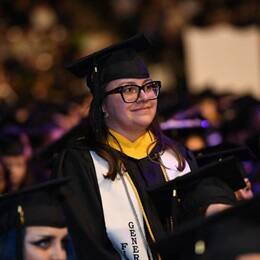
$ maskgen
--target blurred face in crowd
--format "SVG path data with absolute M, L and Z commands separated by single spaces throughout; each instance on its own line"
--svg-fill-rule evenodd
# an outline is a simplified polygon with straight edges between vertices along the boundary
M 12 191 L 13 190 L 17 190 L 20 186 L 24 180 L 26 176 L 27 168 L 27 160 L 24 155 L 17 155 L 13 156 L 3 156 L 2 160 L 9 172 L 9 179 Z
M 197 151 L 201 149 L 205 148 L 205 142 L 201 136 L 194 134 L 190 135 L 185 141 L 185 145 L 192 151 Z
M 138 92 L 138 89 L 130 87 L 135 85 L 142 86 L 152 81 L 152 80 L 148 78 L 144 79 L 139 79 L 129 78 L 127 79 L 119 79 L 111 81 L 107 84 L 106 89 L 106 93 L 119 87 L 126 86 L 130 86 L 123 89 L 124 93 L 117 93 L 110 94 L 105 97 L 102 108 L 106 115 L 105 117 L 106 123 L 108 127 L 127 137 L 131 140 L 129 133 L 136 133 L 138 138 L 138 134 L 143 134 L 146 130 L 153 120 L 155 116 L 157 107 L 157 97 L 154 93 L 152 87 L 148 86 L 145 91 L 141 90 L 138 98 L 135 102 L 127 103 L 122 99 L 122 94 L 124 95 L 126 101 L 134 101 L 130 98 L 137 96 L 136 91 Z
M 67 260 L 66 246 L 68 238 L 68 233 L 67 228 L 60 228 L 40 226 L 34 226 L 28 227 L 26 229 L 24 241 L 24 259 L 27 260 Z
M 250 254 L 245 254 L 240 256 L 235 259 L 237 260 L 260 260 L 260 253 L 248 253 Z
M 7 185 L 6 182 L 5 171 L 3 166 L 0 162 L 0 194 L 5 191 L 6 185 Z

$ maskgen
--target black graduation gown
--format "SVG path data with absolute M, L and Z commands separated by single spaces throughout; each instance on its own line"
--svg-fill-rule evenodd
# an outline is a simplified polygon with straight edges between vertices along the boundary
M 75 250 L 78 260 L 93 259 L 121 259 L 119 253 L 114 249 L 112 244 L 107 236 L 106 231 L 100 193 L 98 185 L 93 162 L 87 146 L 83 144 L 78 144 L 66 149 L 57 157 L 53 173 L 54 177 L 64 177 L 69 176 L 71 180 L 68 186 L 61 188 L 61 195 L 63 199 L 64 208 L 67 220 L 67 224 L 74 244 Z M 161 172 L 154 171 L 153 174 L 158 175 L 151 182 L 144 169 L 147 167 L 161 171 L 152 161 L 146 158 L 138 160 L 124 156 L 123 159 L 128 172 L 138 192 L 148 219 L 156 241 L 160 239 L 166 235 L 165 231 L 155 206 L 146 191 L 146 187 L 151 183 L 163 181 Z M 194 208 L 208 205 L 212 202 L 227 203 L 232 203 L 232 191 L 228 191 L 224 188 L 220 188 L 222 184 L 217 183 L 217 193 L 215 194 L 215 182 L 208 180 L 204 189 L 204 183 L 197 189 L 195 189 L 188 194 L 184 208 L 188 212 L 193 212 Z M 186 159 L 192 171 L 196 169 L 197 165 L 195 160 L 191 153 L 181 146 L 180 149 Z

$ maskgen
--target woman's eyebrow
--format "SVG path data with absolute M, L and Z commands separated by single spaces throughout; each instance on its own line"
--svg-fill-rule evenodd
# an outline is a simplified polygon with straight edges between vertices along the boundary
M 152 81 L 153 80 L 149 78 L 145 80 L 144 80 L 143 84 L 147 83 Z
M 125 81 L 121 83 L 120 86 L 129 84 L 138 85 L 140 85 L 133 81 Z M 145 79 L 147 80 L 144 80 L 143 84 L 147 83 L 153 80 L 149 79 Z
M 127 81 L 123 82 L 119 85 L 129 85 L 127 84 L 137 85 L 136 82 L 130 81 Z
M 35 239 L 51 239 L 55 236 L 51 235 L 39 235 L 35 237 L 33 238 Z

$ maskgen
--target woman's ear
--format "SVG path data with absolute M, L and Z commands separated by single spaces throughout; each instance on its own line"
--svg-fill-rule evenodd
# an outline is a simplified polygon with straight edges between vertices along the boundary
M 109 116 L 108 112 L 106 111 L 106 107 L 103 103 L 102 105 L 102 109 L 103 115 L 104 118 L 108 118 Z
M 102 112 L 105 113 L 107 112 L 106 107 L 106 106 L 103 101 L 101 108 L 102 106 Z

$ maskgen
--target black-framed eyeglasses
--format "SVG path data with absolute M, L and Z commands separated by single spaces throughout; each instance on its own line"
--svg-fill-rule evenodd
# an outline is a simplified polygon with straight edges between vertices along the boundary
M 160 91 L 161 86 L 161 82 L 159 81 L 150 81 L 141 86 L 133 84 L 129 84 L 122 86 L 120 86 L 112 90 L 105 92 L 105 97 L 112 94 L 121 94 L 122 100 L 126 103 L 133 103 L 137 101 L 140 96 L 141 90 L 143 90 L 146 95 L 146 99 L 148 100 L 152 100 L 157 99 L 158 96 Z

